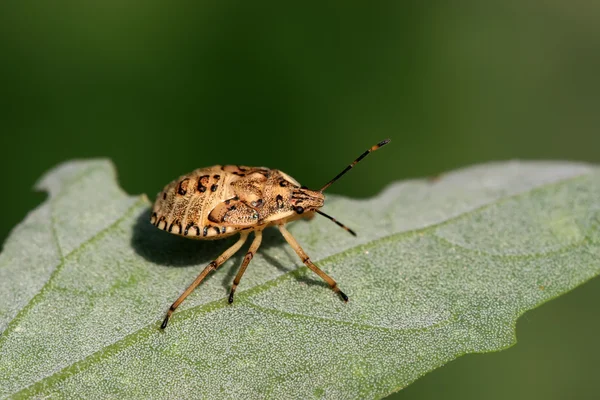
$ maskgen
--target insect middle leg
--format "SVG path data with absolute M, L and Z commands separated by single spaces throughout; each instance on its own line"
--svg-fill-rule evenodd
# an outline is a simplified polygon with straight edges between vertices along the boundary
M 248 235 L 248 232 L 242 232 L 238 241 L 226 250 L 218 257 L 209 264 L 197 277 L 193 282 L 180 296 L 170 307 L 161 325 L 161 329 L 165 329 L 171 316 L 176 309 L 184 300 L 205 278 L 209 273 L 215 270 L 240 249 L 247 239 Z
M 252 259 L 254 255 L 257 251 L 261 243 L 262 239 L 262 231 L 257 230 L 255 233 L 255 237 L 248 251 L 245 256 L 240 268 L 234 280 L 229 297 L 229 303 L 233 303 L 234 295 L 236 289 L 249 263 Z
M 279 225 L 278 227 L 285 239 L 288 243 L 294 250 L 306 266 L 322 278 L 331 288 L 335 292 L 339 294 L 343 301 L 347 302 L 348 298 L 339 288 L 335 280 L 328 275 L 313 263 L 295 239 L 283 225 Z

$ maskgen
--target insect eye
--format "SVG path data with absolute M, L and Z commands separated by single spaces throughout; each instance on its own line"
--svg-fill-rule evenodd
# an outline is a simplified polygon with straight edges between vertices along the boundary
M 296 206 L 294 209 L 296 213 L 301 214 L 304 212 L 304 208 L 301 206 Z

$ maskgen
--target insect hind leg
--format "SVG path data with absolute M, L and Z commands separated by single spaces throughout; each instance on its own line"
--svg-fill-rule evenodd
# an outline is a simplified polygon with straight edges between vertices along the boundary
M 172 314 L 188 295 L 192 293 L 197 286 L 204 280 L 209 273 L 215 270 L 237 252 L 247 240 L 248 234 L 247 232 L 242 232 L 238 241 L 226 250 L 217 258 L 206 266 L 193 282 L 179 297 L 170 307 L 161 325 L 161 329 L 165 329 Z
M 306 266 L 318 275 L 329 285 L 331 289 L 341 297 L 344 302 L 348 301 L 347 295 L 342 292 L 337 285 L 336 281 L 328 275 L 313 263 L 295 239 L 283 225 L 279 225 L 278 227 L 285 239 L 288 243 L 294 250 Z
M 239 284 L 242 277 L 247 267 L 259 248 L 262 240 L 262 231 L 257 230 L 255 233 L 255 237 L 248 251 L 245 256 L 240 268 L 235 278 L 234 279 L 233 283 L 228 300 L 230 304 L 233 303 L 234 295 L 236 289 Z

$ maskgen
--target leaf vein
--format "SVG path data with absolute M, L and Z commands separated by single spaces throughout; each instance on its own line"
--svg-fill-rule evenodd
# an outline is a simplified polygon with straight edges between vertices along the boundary
M 30 309 L 31 309 L 38 303 L 40 298 L 48 289 L 69 258 L 77 253 L 91 243 L 107 234 L 111 231 L 121 222 L 129 216 L 142 202 L 145 206 L 145 198 L 140 198 L 121 217 L 105 228 L 99 231 L 94 235 L 64 257 L 61 256 L 61 261 L 55 268 L 48 279 L 40 289 L 29 301 L 15 316 L 10 322 L 0 337 L 0 348 L 7 339 L 8 335 L 13 332 L 20 321 Z
M 258 311 L 290 319 L 301 319 L 308 320 L 331 323 L 338 325 L 348 326 L 364 330 L 376 330 L 386 332 L 417 332 L 442 327 L 448 324 L 456 322 L 458 319 L 457 315 L 451 314 L 448 318 L 434 324 L 419 328 L 394 328 L 375 325 L 363 324 L 353 322 L 330 318 L 321 317 L 297 313 L 270 308 L 259 305 L 248 300 L 244 300 L 242 304 L 246 305 Z

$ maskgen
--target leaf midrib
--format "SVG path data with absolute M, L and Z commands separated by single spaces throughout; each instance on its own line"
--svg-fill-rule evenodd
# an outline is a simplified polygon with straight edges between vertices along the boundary
M 523 197 L 552 186 L 564 185 L 589 176 L 593 170 L 575 176 L 543 184 L 524 191 L 503 197 L 463 212 L 445 220 L 423 227 L 391 234 L 348 248 L 341 252 L 330 255 L 316 262 L 323 264 L 349 256 L 359 251 L 376 246 L 384 242 L 405 240 L 416 235 L 427 233 L 441 227 L 467 217 L 472 214 L 517 198 Z M 154 329 L 158 329 L 160 321 L 155 321 L 131 333 L 93 353 L 31 384 L 14 394 L 16 397 L 33 395 L 41 390 L 48 381 L 59 381 L 82 372 L 96 363 L 137 343 L 137 339 L 141 339 L 153 333 Z M 150 203 L 146 196 L 141 195 L 135 203 L 116 221 L 96 234 L 65 256 L 46 283 L 30 301 L 15 317 L 9 324 L 0 339 L 0 348 L 4 338 L 13 331 L 12 326 L 21 319 L 20 315 L 32 307 L 35 299 L 46 291 L 61 265 L 71 256 L 80 252 L 89 244 L 104 236 L 114 229 L 141 205 L 148 207 Z M 237 297 L 240 303 L 261 308 L 265 311 L 272 310 L 249 302 L 246 298 L 275 286 L 281 281 L 302 275 L 309 268 L 300 266 L 294 270 L 264 282 L 259 285 L 240 291 Z M 216 300 L 180 311 L 177 319 L 185 320 L 201 313 L 207 313 L 230 305 L 222 303 L 225 298 Z M 534 258 L 562 252 L 566 249 L 579 247 L 590 241 L 587 237 L 582 240 L 549 252 L 532 254 L 511 254 L 507 255 L 499 254 L 490 254 L 490 256 L 502 258 Z M 414 331 L 431 328 L 418 328 L 396 329 L 349 322 L 310 316 L 302 314 L 289 314 L 295 317 L 315 318 L 333 323 L 350 324 L 365 329 L 383 329 L 389 331 Z M 432 326 L 440 326 L 453 320 L 457 317 L 453 314 L 448 318 Z M 477 251 L 449 242 L 453 247 L 472 252 Z M 536 307 L 558 296 L 558 294 L 541 302 Z M 441 240 L 446 240 L 438 235 L 432 235 Z M 518 312 L 518 317 L 527 310 Z M 272 309 L 275 313 L 281 311 Z

